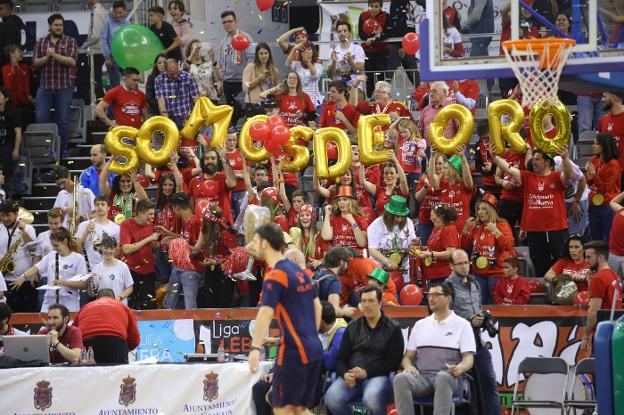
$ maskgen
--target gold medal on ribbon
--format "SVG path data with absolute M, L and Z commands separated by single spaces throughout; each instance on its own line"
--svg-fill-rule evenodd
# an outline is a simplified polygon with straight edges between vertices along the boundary
M 483 269 L 487 268 L 489 263 L 487 258 L 481 256 L 476 259 L 475 263 L 478 269 Z
M 395 252 L 389 255 L 389 261 L 393 264 L 398 267 L 400 265 L 401 259 L 401 255 L 397 252 Z
M 604 202 L 604 196 L 601 194 L 595 194 L 592 198 L 592 202 L 595 206 L 599 206 L 603 204 Z
M 119 225 L 125 220 L 125 215 L 122 213 L 120 213 L 116 215 L 114 219 L 114 222 Z
M 425 266 L 430 267 L 432 265 L 433 261 L 431 257 L 428 257 L 424 259 L 424 262 Z

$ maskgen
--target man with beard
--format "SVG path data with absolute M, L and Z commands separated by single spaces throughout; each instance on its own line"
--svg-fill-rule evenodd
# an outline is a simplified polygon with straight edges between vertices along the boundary
M 604 92 L 602 97 L 603 109 L 608 113 L 602 117 L 599 122 L 599 132 L 607 132 L 611 133 L 615 140 L 620 151 L 619 165 L 622 171 L 621 180 L 621 188 L 624 188 L 624 92 Z
M 252 373 L 258 372 L 260 351 L 274 314 L 282 334 L 279 347 L 280 352 L 276 361 L 273 382 L 273 394 L 271 400 L 275 414 L 310 413 L 308 409 L 314 406 L 317 396 L 317 388 L 323 365 L 323 348 L 318 334 L 321 318 L 322 308 L 311 280 L 301 268 L 283 256 L 284 238 L 282 229 L 274 223 L 268 223 L 257 228 L 253 241 L 247 247 L 248 252 L 258 259 L 264 260 L 271 269 L 264 276 L 261 305 L 257 315 L 250 348 L 248 364 Z
M 51 304 L 48 310 L 48 323 L 47 327 L 42 327 L 37 334 L 45 335 L 46 333 L 50 339 L 50 348 L 49 350 L 51 363 L 66 363 L 75 364 L 79 362 L 81 351 L 83 347 L 82 334 L 79 328 L 68 325 L 70 318 L 70 312 L 63 304 Z
M 76 40 L 63 34 L 64 26 L 64 19 L 61 14 L 55 13 L 48 18 L 49 32 L 48 36 L 39 39 L 34 48 L 33 66 L 39 70 L 40 84 L 37 91 L 35 103 L 37 123 L 47 123 L 50 118 L 50 109 L 54 107 L 55 121 L 59 128 L 59 133 L 61 140 L 63 154 L 67 152 L 69 113 L 72 100 L 75 81 L 75 71 L 78 48 Z
M 236 175 L 229 163 L 223 163 L 225 156 L 223 149 L 208 148 L 205 152 L 200 162 L 203 174 L 193 178 L 189 184 L 189 195 L 194 199 L 196 216 L 201 217 L 200 206 L 199 202 L 211 204 L 213 203 L 217 204 L 223 213 L 224 217 L 229 224 L 233 224 L 229 194 L 229 189 L 235 188 L 237 181 Z
M 103 167 L 106 160 L 106 148 L 104 144 L 96 144 L 90 148 L 90 159 L 92 166 L 85 170 L 83 172 L 80 177 L 80 185 L 91 190 L 96 197 L 101 195 L 99 185 L 99 175 Z M 115 173 L 110 173 L 109 179 L 109 183 L 111 186 L 116 175 Z
M 314 273 L 313 280 L 318 287 L 317 293 L 321 301 L 327 301 L 333 306 L 338 317 L 352 317 L 356 309 L 347 305 L 340 307 L 340 298 L 342 291 L 342 285 L 339 276 L 345 274 L 351 257 L 350 253 L 346 248 L 340 247 L 332 247 L 327 252 L 324 257 L 322 266 Z
M 603 241 L 593 241 L 584 245 L 585 253 L 585 258 L 589 264 L 590 270 L 594 273 L 591 279 L 590 290 L 590 300 L 584 335 L 581 344 L 581 349 L 588 350 L 590 347 L 590 338 L 597 323 L 597 312 L 601 309 L 611 309 L 614 304 L 616 309 L 622 309 L 622 286 L 619 276 L 608 265 L 609 248 L 607 243 Z
M 0 205 L 0 216 L 2 223 L 0 226 L 0 258 L 4 259 L 12 246 L 17 243 L 17 249 L 12 256 L 12 261 L 15 266 L 15 271 L 11 273 L 2 271 L 7 284 L 14 281 L 33 265 L 31 255 L 25 244 L 36 239 L 36 234 L 34 229 L 31 225 L 27 225 L 18 219 L 19 203 L 5 199 Z M 35 311 L 37 304 L 37 295 L 33 283 L 23 284 L 18 290 L 12 290 L 7 292 L 7 304 L 16 312 L 31 312 Z

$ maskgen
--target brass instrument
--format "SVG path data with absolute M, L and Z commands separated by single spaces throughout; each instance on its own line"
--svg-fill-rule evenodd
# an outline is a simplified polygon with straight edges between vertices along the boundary
M 92 243 L 93 245 L 93 250 L 99 253 L 101 253 L 101 242 L 97 237 L 97 233 L 94 225 L 94 229 L 91 232 Z M 94 220 L 92 220 L 91 223 L 95 224 Z
M 71 235 L 75 236 L 77 232 L 79 223 L 78 204 L 79 199 L 78 195 L 79 187 L 78 181 L 76 175 L 73 178 L 73 205 L 72 216 L 70 220 L 69 226 Z
M 0 260 L 0 272 L 5 275 L 14 273 L 16 270 L 16 266 L 14 261 L 14 257 L 18 249 L 22 242 L 22 237 L 20 232 L 20 237 L 11 245 L 6 253 Z

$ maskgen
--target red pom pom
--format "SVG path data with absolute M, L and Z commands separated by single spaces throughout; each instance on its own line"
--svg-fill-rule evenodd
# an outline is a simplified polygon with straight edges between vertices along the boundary
M 244 247 L 236 247 L 226 259 L 222 261 L 221 266 L 222 270 L 225 275 L 230 275 L 242 272 L 246 270 L 248 264 L 249 256 L 247 252 Z
M 194 269 L 193 265 L 190 259 L 191 247 L 185 239 L 181 238 L 176 238 L 170 242 L 169 247 L 169 255 L 174 265 L 175 266 L 180 269 L 190 270 Z

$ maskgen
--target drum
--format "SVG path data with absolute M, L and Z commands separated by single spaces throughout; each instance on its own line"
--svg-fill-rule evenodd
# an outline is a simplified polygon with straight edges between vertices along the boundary
M 525 384 L 523 400 L 541 400 L 560 401 L 563 397 L 563 391 L 565 380 L 565 375 L 561 374 L 531 374 Z M 586 383 L 580 378 L 575 381 L 574 395 L 576 399 L 581 399 L 586 396 L 589 399 L 592 393 L 591 386 Z M 560 409 L 541 408 L 529 408 L 528 411 L 530 415 L 561 415 Z

